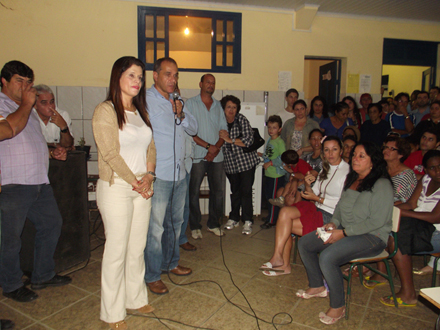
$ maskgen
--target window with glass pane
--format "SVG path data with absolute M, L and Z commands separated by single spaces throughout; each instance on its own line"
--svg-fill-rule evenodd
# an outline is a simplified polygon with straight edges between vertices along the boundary
M 235 73 L 241 73 L 241 13 L 234 13 L 149 7 L 138 7 L 138 36 L 139 58 L 145 62 L 147 69 L 152 69 L 155 61 L 162 57 L 168 56 L 174 58 L 178 64 L 180 71 L 226 72 Z

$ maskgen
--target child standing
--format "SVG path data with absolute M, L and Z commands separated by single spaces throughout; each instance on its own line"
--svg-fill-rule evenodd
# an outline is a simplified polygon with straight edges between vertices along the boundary
M 285 182 L 284 178 L 285 172 L 282 165 L 281 156 L 286 149 L 284 141 L 281 139 L 280 135 L 282 127 L 282 121 L 280 117 L 276 115 L 273 115 L 268 118 L 267 124 L 268 133 L 270 137 L 266 144 L 264 156 L 264 163 L 263 167 L 265 171 L 265 197 L 267 200 L 276 198 L 276 190 L 284 186 Z M 264 229 L 268 229 L 275 226 L 279 211 L 279 207 L 271 205 L 268 202 L 269 214 L 264 223 L 260 227 Z

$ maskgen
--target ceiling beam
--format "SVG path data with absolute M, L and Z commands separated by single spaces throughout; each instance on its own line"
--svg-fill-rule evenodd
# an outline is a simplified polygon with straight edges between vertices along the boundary
M 319 7 L 319 5 L 313 4 L 305 4 L 295 10 L 293 21 L 293 30 L 296 31 L 311 31 L 312 24 L 315 17 L 318 11 Z

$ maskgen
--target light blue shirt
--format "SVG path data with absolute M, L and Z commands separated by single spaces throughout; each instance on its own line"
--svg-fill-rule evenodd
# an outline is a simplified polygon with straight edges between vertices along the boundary
M 421 113 L 420 114 L 419 109 L 414 109 L 416 110 L 411 111 L 411 113 L 414 119 L 414 124 L 415 126 L 419 124 L 422 119 L 425 115 L 430 114 L 430 107 L 429 104 L 423 113 Z
M 220 102 L 213 98 L 213 103 L 208 111 L 201 98 L 200 94 L 186 101 L 185 107 L 186 111 L 191 113 L 196 118 L 198 125 L 198 137 L 210 144 L 214 145 L 218 142 L 220 130 L 228 130 L 225 115 Z M 195 145 L 194 158 L 193 163 L 198 163 L 204 159 L 207 154 L 207 150 L 203 146 Z M 222 162 L 224 158 L 221 150 L 212 162 Z
M 185 135 L 188 134 L 192 136 L 197 135 L 197 122 L 193 116 L 189 113 L 185 112 L 186 117 L 182 120 L 180 125 L 175 124 L 175 116 L 170 102 L 171 98 L 168 100 L 161 95 L 154 86 L 147 90 L 146 97 L 149 116 L 153 129 L 153 133 L 156 149 L 156 174 L 159 179 L 167 181 L 179 181 L 185 178 L 186 173 L 184 161 L 186 152 Z M 177 118 L 178 123 L 181 122 Z M 173 180 L 173 172 L 175 174 Z

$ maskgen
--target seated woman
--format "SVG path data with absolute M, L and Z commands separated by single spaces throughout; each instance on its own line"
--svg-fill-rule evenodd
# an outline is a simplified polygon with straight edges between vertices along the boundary
M 387 162 L 387 170 L 393 184 L 394 192 L 394 199 L 395 205 L 407 202 L 411 196 L 417 184 L 417 179 L 413 170 L 404 165 L 403 163 L 411 153 L 411 147 L 406 139 L 390 136 L 385 139 L 382 149 L 385 161 Z
M 417 184 L 417 180 L 413 170 L 412 170 L 403 164 L 404 160 L 409 156 L 411 149 L 408 142 L 405 139 L 393 136 L 386 137 L 386 139 L 382 148 L 385 161 L 387 162 L 387 170 L 393 184 L 394 198 L 394 205 L 405 203 L 411 196 Z M 366 279 L 362 282 L 365 288 L 372 289 L 379 285 L 382 285 L 384 279 L 375 273 L 368 279 Z M 386 269 L 384 263 L 381 262 L 376 265 L 380 271 L 386 274 Z M 371 273 L 365 266 L 364 271 L 364 275 L 371 275 Z M 353 271 L 353 275 L 358 276 L 357 268 Z M 344 272 L 344 274 L 348 275 L 348 267 Z
M 350 173 L 348 174 L 340 200 L 335 209 L 331 222 L 325 226 L 325 231 L 330 231 L 331 235 L 325 242 L 317 235 L 316 231 L 302 237 L 299 241 L 299 251 L 308 276 L 309 286 L 307 290 L 299 290 L 295 295 L 305 299 L 330 296 L 330 307 L 326 313 L 319 313 L 319 318 L 322 323 L 332 324 L 345 316 L 345 301 L 343 277 L 340 266 L 356 258 L 370 257 L 378 254 L 385 248 L 392 226 L 393 198 L 392 188 L 380 148 L 370 142 L 364 142 L 357 145 L 353 153 Z M 329 293 L 324 285 L 323 279 L 324 277 L 329 288 Z
M 415 291 L 412 273 L 412 261 L 411 254 L 427 251 L 432 252 L 440 252 L 440 151 L 436 150 L 430 150 L 423 156 L 423 163 L 426 173 L 418 183 L 411 197 L 406 203 L 398 205 L 401 210 L 401 219 L 399 232 L 397 234 L 398 251 L 393 259 L 394 264 L 398 272 L 401 282 L 401 290 L 396 294 L 398 306 L 414 307 L 417 302 L 417 296 Z M 388 296 L 380 298 L 380 302 L 388 306 L 394 306 L 393 296 Z M 394 248 L 393 241 L 390 245 L 390 249 Z
M 315 129 L 310 132 L 309 137 L 309 142 L 313 150 L 312 153 L 310 153 L 302 157 L 302 159 L 308 163 L 313 169 L 314 170 L 319 173 L 322 169 L 322 160 L 321 156 L 322 142 L 324 136 L 321 130 L 319 129 Z
M 342 139 L 342 134 L 346 126 L 353 125 L 353 121 L 349 118 L 347 118 L 348 112 L 348 105 L 343 102 L 339 102 L 334 105 L 334 111 L 335 115 L 333 117 L 327 118 L 322 121 L 320 125 L 321 130 L 323 130 L 324 134 L 328 136 L 335 135 Z
M 325 139 L 322 146 L 324 158 L 323 169 L 320 173 L 313 187 L 310 186 L 315 180 L 314 175 L 308 174 L 305 179 L 305 191 L 300 195 L 305 199 L 315 202 L 315 205 L 307 201 L 301 201 L 293 205 L 289 204 L 289 199 L 286 197 L 286 206 L 281 209 L 278 219 L 275 238 L 275 249 L 274 254 L 268 263 L 266 263 L 259 269 L 264 271 L 264 275 L 273 276 L 285 274 L 289 274 L 291 270 L 290 263 L 290 256 L 292 245 L 292 241 L 291 234 L 302 236 L 314 230 L 325 223 L 329 222 L 340 197 L 346 177 L 349 171 L 349 165 L 342 160 L 342 145 L 340 139 L 334 136 L 330 136 Z M 297 193 L 295 197 L 300 198 Z

